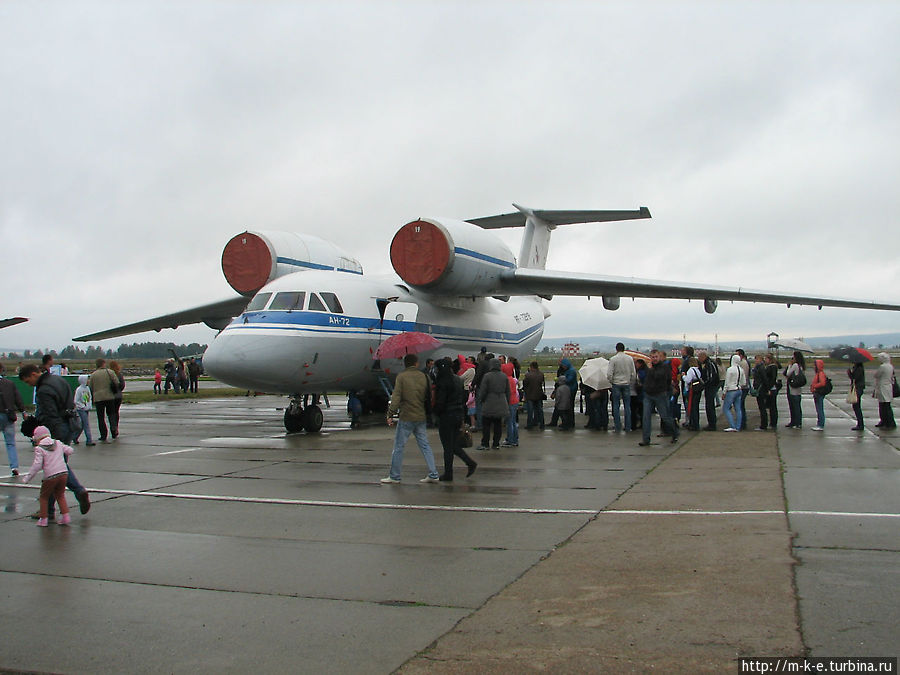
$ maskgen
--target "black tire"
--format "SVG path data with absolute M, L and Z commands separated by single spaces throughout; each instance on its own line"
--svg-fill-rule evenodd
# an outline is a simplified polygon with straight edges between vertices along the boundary
M 310 405 L 305 408 L 302 417 L 303 421 L 302 426 L 307 432 L 314 433 L 320 431 L 323 425 L 324 417 L 321 408 L 317 405 Z
M 290 408 L 285 412 L 284 419 L 284 424 L 285 428 L 288 433 L 298 433 L 304 429 L 303 421 L 305 416 L 302 412 L 299 414 L 291 414 Z

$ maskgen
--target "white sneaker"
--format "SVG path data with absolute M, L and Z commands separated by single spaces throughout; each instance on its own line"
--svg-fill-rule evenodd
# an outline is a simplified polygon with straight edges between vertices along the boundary
M 737 429 L 730 427 L 727 428 L 723 430 L 726 432 L 734 432 L 738 431 Z
M 402 481 L 394 479 L 390 477 L 386 477 L 381 479 L 380 482 L 386 484 L 390 484 L 399 483 Z
M 812 430 L 817 431 L 823 431 L 824 429 L 824 427 L 819 426 L 816 426 L 812 427 Z
M 439 482 L 439 478 L 433 478 L 429 476 L 427 476 L 424 478 L 419 480 L 420 483 L 437 483 Z

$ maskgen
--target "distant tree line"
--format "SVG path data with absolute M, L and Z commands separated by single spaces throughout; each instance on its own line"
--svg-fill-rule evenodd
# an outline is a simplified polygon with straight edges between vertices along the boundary
M 174 351 L 180 356 L 202 354 L 208 346 L 197 343 L 175 345 L 175 343 L 145 342 L 145 343 L 120 344 L 115 350 L 109 349 L 104 350 L 96 346 L 89 346 L 85 349 L 79 346 L 70 345 L 59 351 L 48 349 L 32 351 L 27 349 L 21 354 L 14 352 L 0 354 L 0 358 L 12 360 L 40 360 L 46 353 L 53 354 L 55 359 L 62 361 L 70 360 L 75 361 L 93 360 L 97 358 L 116 358 L 120 359 L 133 358 L 167 358 L 171 356 L 169 349 Z

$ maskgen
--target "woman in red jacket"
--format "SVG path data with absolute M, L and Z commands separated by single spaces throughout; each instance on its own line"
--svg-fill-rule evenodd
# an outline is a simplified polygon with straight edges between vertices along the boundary
M 825 396 L 824 389 L 827 384 L 827 378 L 824 369 L 824 363 L 822 359 L 815 359 L 814 363 L 815 373 L 810 388 L 814 400 L 817 416 L 817 424 L 812 429 L 818 431 L 824 430 L 825 424 L 824 402 Z

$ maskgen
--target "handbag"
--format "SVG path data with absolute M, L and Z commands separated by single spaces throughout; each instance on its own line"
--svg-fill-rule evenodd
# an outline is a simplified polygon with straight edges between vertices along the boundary
M 859 402 L 859 397 L 856 391 L 855 382 L 850 384 L 851 385 L 846 398 L 847 403 L 854 405 Z
M 892 377 L 892 397 L 895 398 L 900 397 L 900 387 L 897 382 L 896 377 Z
M 459 432 L 459 443 L 460 447 L 468 448 L 473 446 L 473 439 L 471 433 L 466 429 L 461 429 Z
M 80 433 L 83 429 L 83 425 L 80 417 L 75 409 L 66 410 L 64 414 L 69 426 L 71 433 Z

